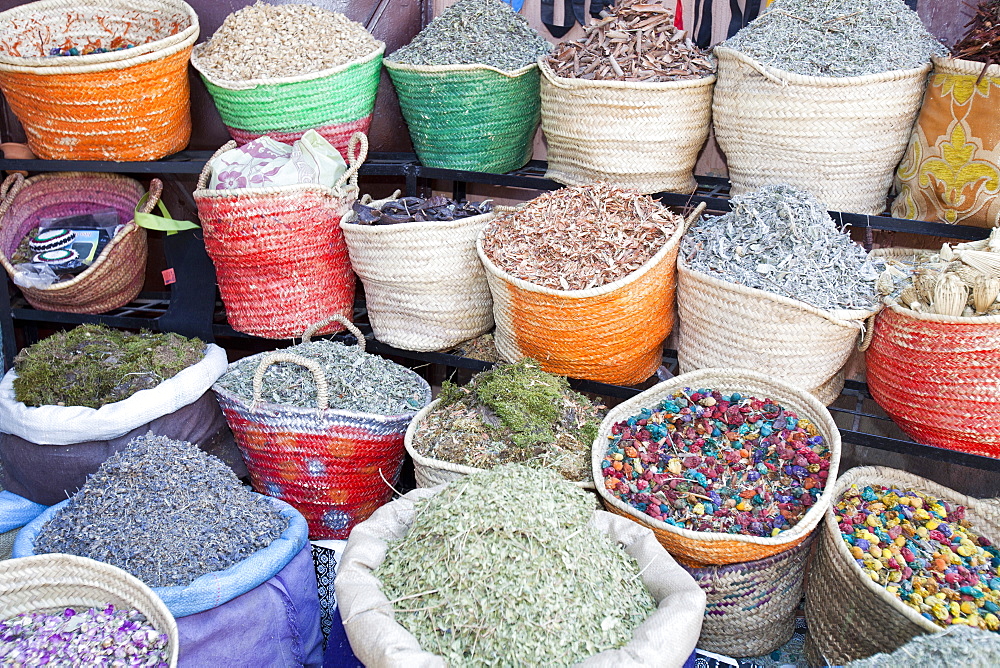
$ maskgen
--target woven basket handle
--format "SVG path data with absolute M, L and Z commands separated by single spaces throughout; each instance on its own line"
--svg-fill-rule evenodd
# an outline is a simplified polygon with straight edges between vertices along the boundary
M 686 218 L 684 221 L 684 233 L 686 234 L 689 229 L 705 210 L 707 207 L 707 203 L 701 202 Z
M 366 348 L 366 339 L 359 329 L 344 316 L 340 314 L 335 314 L 310 326 L 302 335 L 302 343 L 308 343 L 318 330 L 330 323 L 335 321 L 341 323 L 352 334 L 357 338 L 357 345 L 363 353 Z
M 253 405 L 257 405 L 260 401 L 261 397 L 263 378 L 267 368 L 276 363 L 283 362 L 288 362 L 300 365 L 310 370 L 313 375 L 317 391 L 317 410 L 324 411 L 329 407 L 329 388 L 325 374 L 320 364 L 316 361 L 296 354 L 280 351 L 274 351 L 263 356 L 258 366 L 253 379 Z
M 351 186 L 357 187 L 358 171 L 367 157 L 369 145 L 367 136 L 363 133 L 359 131 L 352 134 L 348 144 L 347 153 L 349 167 L 334 185 L 334 188 L 340 188 L 349 182 Z
M 865 352 L 870 347 L 873 337 L 875 325 L 875 319 L 877 314 L 873 314 L 866 319 L 863 324 L 863 335 L 861 340 L 858 345 L 858 351 Z
M 24 186 L 25 178 L 21 173 L 14 173 L 7 177 L 0 186 L 0 200 L 5 204 L 8 199 L 13 200 Z
M 150 182 L 147 198 L 143 205 L 136 210 L 137 213 L 151 213 L 159 201 L 163 190 L 163 184 L 161 180 L 157 178 L 153 178 Z
M 198 180 L 196 190 L 201 190 L 206 188 L 209 182 L 211 175 L 211 169 L 210 165 L 215 158 L 224 153 L 237 147 L 237 141 L 229 141 L 217 150 L 205 164 Z

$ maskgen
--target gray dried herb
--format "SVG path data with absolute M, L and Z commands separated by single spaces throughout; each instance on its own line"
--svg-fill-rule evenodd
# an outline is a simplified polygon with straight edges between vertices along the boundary
M 865 251 L 846 234 L 838 229 L 823 204 L 809 194 L 786 185 L 772 185 L 732 199 L 732 211 L 722 216 L 705 218 L 685 235 L 681 244 L 681 253 L 690 267 L 726 281 L 798 300 L 822 309 L 873 309 L 880 300 L 874 285 L 882 266 L 879 261 L 869 260 Z
M 931 55 L 947 55 L 948 51 L 924 26 L 916 12 L 907 7 L 903 0 L 774 0 L 769 9 L 723 44 L 776 68 L 805 75 L 829 77 L 857 76 L 918 67 L 929 62 Z
M 287 528 L 287 521 L 278 514 L 264 497 L 258 496 L 242 485 L 227 465 L 192 444 L 150 434 L 133 439 L 125 449 L 109 457 L 70 500 L 41 530 L 34 545 L 35 553 L 66 553 L 90 558 L 125 569 L 151 587 L 185 586 L 202 575 L 228 568 L 267 546 Z
M 892 653 L 882 653 L 847 664 L 847 668 L 896 668 L 903 665 L 909 668 L 951 668 L 959 665 L 965 668 L 992 668 L 1000 664 L 1000 637 L 997 633 L 962 625 L 955 625 L 939 633 L 919 635 Z
M 355 215 L 349 222 L 366 225 L 381 225 L 401 223 L 439 221 L 451 221 L 485 214 L 493 210 L 492 203 L 489 199 L 479 203 L 469 202 L 459 202 L 443 196 L 437 195 L 429 198 L 408 197 L 386 200 L 369 205 L 356 200 L 352 206 Z
M 638 576 L 638 564 L 605 534 L 587 525 L 595 506 L 592 496 L 548 471 L 513 464 L 467 476 L 417 504 L 415 520 L 405 537 L 390 544 L 384 561 L 374 573 L 393 606 L 395 619 L 416 637 L 422 649 L 441 656 L 452 666 L 569 666 L 606 649 L 619 648 L 630 640 L 634 629 L 655 609 L 655 602 Z

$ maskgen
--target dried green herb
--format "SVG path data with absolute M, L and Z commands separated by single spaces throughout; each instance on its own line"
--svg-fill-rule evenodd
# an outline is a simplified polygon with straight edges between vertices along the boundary
M 638 576 L 638 564 L 605 534 L 587 525 L 595 507 L 593 497 L 552 473 L 513 464 L 467 476 L 446 486 L 439 494 L 417 503 L 415 520 L 405 537 L 390 544 L 384 561 L 374 573 L 393 606 L 395 619 L 416 637 L 423 650 L 442 656 L 451 666 L 569 666 L 602 651 L 623 646 L 631 639 L 633 631 L 655 609 L 655 602 Z
M 55 334 L 21 351 L 13 361 L 17 377 L 13 383 L 16 399 L 30 406 L 56 405 L 98 407 L 123 400 L 140 391 L 154 387 L 204 358 L 205 344 L 197 338 L 190 339 L 173 333 L 156 333 L 145 331 L 137 334 L 116 330 L 100 325 L 82 325 L 72 330 Z
M 515 462 L 554 469 L 569 480 L 580 481 L 590 478 L 590 449 L 603 417 L 602 407 L 593 405 L 586 397 L 571 390 L 565 378 L 544 372 L 535 360 L 525 359 L 517 363 L 501 365 L 476 375 L 468 385 L 460 387 L 446 381 L 443 385 L 439 403 L 418 426 L 413 439 L 414 449 L 426 456 L 473 467 L 489 469 L 502 464 Z
M 411 42 L 392 53 L 386 60 L 413 65 L 463 65 L 480 64 L 507 71 L 513 71 L 535 62 L 539 56 L 546 54 L 553 48 L 524 18 L 501 0 L 460 0 L 431 21 Z

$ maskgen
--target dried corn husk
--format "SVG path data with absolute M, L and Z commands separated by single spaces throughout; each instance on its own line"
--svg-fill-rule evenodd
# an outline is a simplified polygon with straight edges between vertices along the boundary
M 966 306 L 968 299 L 968 290 L 960 277 L 952 273 L 942 275 L 934 289 L 934 299 L 933 304 L 935 312 L 942 315 L 957 317 L 961 316 Z
M 887 268 L 879 277 L 876 282 L 876 288 L 879 293 L 883 295 L 888 295 L 892 293 L 895 288 L 895 282 L 892 274 Z
M 1000 280 L 993 278 L 983 278 L 973 283 L 972 294 L 976 314 L 985 314 L 995 302 L 1000 294 Z
M 901 291 L 900 298 L 902 304 L 914 310 L 920 310 L 920 300 L 914 287 L 908 286 Z
M 919 300 L 928 305 L 934 301 L 934 292 L 938 279 L 938 274 L 926 269 L 922 269 L 914 279 L 914 286 Z
M 943 243 L 939 254 L 942 259 L 949 262 L 955 258 L 955 255 L 950 245 L 946 243 Z

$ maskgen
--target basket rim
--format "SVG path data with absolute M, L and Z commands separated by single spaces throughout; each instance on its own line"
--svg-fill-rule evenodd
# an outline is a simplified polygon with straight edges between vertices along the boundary
M 935 68 L 941 67 L 955 70 L 959 73 L 965 75 L 973 75 L 978 77 L 983 70 L 984 63 L 967 59 L 944 56 L 932 55 L 931 61 Z M 1000 77 L 1000 64 L 993 63 L 986 67 L 986 72 L 984 77 Z
M 808 536 L 823 518 L 833 499 L 835 484 L 839 471 L 841 455 L 841 440 L 839 430 L 828 409 L 809 392 L 754 370 L 733 367 L 700 369 L 676 376 L 652 387 L 611 409 L 603 420 L 592 448 L 592 471 L 598 493 L 602 501 L 645 526 L 704 544 L 735 542 L 773 547 L 793 543 Z M 814 424 L 825 438 L 830 455 L 828 481 L 817 501 L 795 525 L 773 537 L 750 536 L 739 534 L 695 531 L 656 520 L 609 493 L 603 482 L 601 464 L 607 451 L 611 426 L 645 408 L 649 408 L 675 390 L 686 386 L 709 387 L 722 391 L 736 383 L 728 379 L 736 376 L 742 383 L 735 391 L 751 393 L 771 393 L 775 388 L 792 397 L 794 402 L 806 405 L 806 411 L 788 405 L 788 400 L 781 400 L 783 406 L 789 407 Z
M 353 67 L 363 65 L 383 56 L 386 46 L 385 42 L 375 39 L 377 48 L 369 54 L 343 64 L 321 70 L 288 77 L 257 78 L 240 81 L 224 79 L 206 73 L 198 61 L 201 51 L 205 48 L 206 42 L 195 46 L 191 56 L 191 64 L 206 81 L 219 88 L 229 91 L 244 91 L 251 90 L 261 87 L 305 82 L 328 77 L 342 73 Z
M 556 74 L 547 61 L 548 55 L 538 57 L 537 63 L 543 79 L 547 83 L 557 88 L 567 90 L 578 89 L 586 92 L 586 89 L 606 89 L 633 90 L 646 92 L 682 90 L 714 85 L 717 79 L 716 73 L 696 78 L 660 82 L 648 81 L 633 82 L 613 80 L 591 80 L 560 76 Z
M 418 65 L 398 62 L 387 58 L 383 62 L 387 70 L 393 70 L 415 72 L 427 74 L 466 71 L 481 71 L 485 72 L 490 71 L 512 79 L 518 78 L 528 73 L 537 66 L 537 62 L 533 62 L 513 70 L 505 70 L 488 65 L 475 63 L 469 64 L 429 65 Z
M 192 195 L 195 199 L 203 198 L 227 198 L 235 197 L 241 200 L 252 200 L 277 195 L 300 194 L 308 192 L 315 192 L 322 195 L 329 195 L 337 199 L 356 198 L 359 191 L 358 185 L 345 184 L 341 186 L 328 187 L 320 184 L 299 183 L 295 184 L 262 188 L 219 189 L 203 188 L 195 190 Z
M 356 215 L 352 208 L 341 218 L 340 225 L 343 231 L 360 236 L 391 236 L 403 233 L 403 230 L 447 230 L 464 227 L 470 223 L 477 224 L 487 222 L 496 216 L 496 212 L 492 211 L 474 216 L 469 216 L 450 221 L 421 221 L 406 223 L 398 223 L 382 225 L 364 225 L 351 222 Z
M 189 46 L 197 40 L 200 30 L 198 15 L 185 0 L 158 0 L 147 4 L 155 8 L 167 5 L 186 14 L 192 25 L 179 32 L 132 48 L 107 53 L 73 56 L 74 65 L 68 65 L 60 59 L 41 56 L 19 57 L 0 53 L 0 71 L 14 71 L 41 74 L 60 74 L 81 73 L 111 69 L 117 69 L 147 61 L 142 58 L 154 52 L 159 58 L 174 54 L 178 49 L 171 48 L 178 45 Z M 0 21 L 10 20 L 12 14 L 21 14 L 27 10 L 34 11 L 67 6 L 66 0 L 36 0 L 36 1 L 6 10 L 0 14 Z M 84 0 L 78 4 L 92 6 L 106 3 L 110 0 L 98 3 L 91 0 Z M 123 7 L 133 8 L 135 3 L 118 0 Z M 39 70 L 53 70 L 45 73 Z M 118 63 L 128 63 L 119 67 Z
M 854 86 L 882 83 L 906 79 L 924 75 L 931 70 L 932 64 L 930 60 L 917 67 L 848 77 L 825 77 L 799 74 L 768 65 L 742 52 L 723 44 L 716 45 L 712 52 L 719 58 L 720 66 L 724 58 L 730 58 L 756 70 L 764 77 L 774 82 L 783 85 L 793 84 L 827 88 Z
M 489 226 L 484 226 L 477 237 L 476 242 L 477 253 L 487 272 L 523 291 L 572 299 L 587 299 L 611 293 L 639 279 L 660 265 L 669 254 L 677 250 L 684 232 L 685 224 L 682 216 L 671 210 L 672 214 L 680 217 L 675 229 L 667 239 L 666 243 L 638 269 L 615 281 L 598 287 L 573 290 L 559 290 L 534 284 L 512 275 L 494 264 L 484 251 L 483 242 Z

